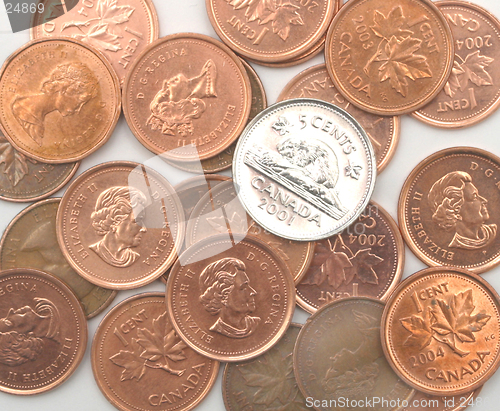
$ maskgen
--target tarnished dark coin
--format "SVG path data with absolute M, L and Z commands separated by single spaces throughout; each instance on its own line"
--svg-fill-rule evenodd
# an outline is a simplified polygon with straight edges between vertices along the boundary
M 329 237 L 341 231 L 355 221 L 367 205 L 374 187 L 376 172 L 376 164 L 372 146 L 365 132 L 352 116 L 340 108 L 324 101 L 311 99 L 291 99 L 269 107 L 252 120 L 239 140 L 233 163 L 233 176 L 240 200 L 248 213 L 257 223 L 270 232 L 284 238 L 302 241 L 311 241 Z
M 107 399 L 117 408 L 124 411 L 136 410 L 185 411 L 192 409 L 201 402 L 213 386 L 218 373 L 219 363 L 203 356 L 190 349 L 178 336 L 168 318 L 165 308 L 165 293 L 146 293 L 133 296 L 123 301 L 112 309 L 101 322 L 94 336 L 91 355 L 92 367 L 97 384 Z
M 386 360 L 382 349 L 380 331 L 382 313 L 385 305 L 380 301 L 367 298 L 355 297 L 333 302 L 321 308 L 308 319 L 298 336 L 293 355 L 294 372 L 300 389 L 308 401 L 308 405 L 317 410 L 341 410 L 345 409 L 364 410 L 370 409 L 385 410 L 399 410 L 403 404 L 408 404 L 415 391 L 398 378 Z
M 390 215 L 379 205 L 371 201 L 368 206 L 354 223 L 341 233 L 327 239 L 316 242 L 312 263 L 304 277 L 296 286 L 297 302 L 302 308 L 311 313 L 329 302 L 341 298 L 358 296 L 376 298 L 384 300 L 388 297 L 400 281 L 404 265 L 404 244 L 398 227 Z
M 255 236 L 266 243 L 282 258 L 289 268 L 295 283 L 299 282 L 306 272 L 313 257 L 314 242 L 297 241 L 284 239 L 265 230 L 248 216 L 238 199 L 232 179 L 220 184 L 202 197 L 194 208 L 187 224 L 185 246 L 190 246 L 201 240 L 214 234 L 225 233 L 229 236 L 232 233 Z
M 451 28 L 455 46 L 455 53 L 452 72 L 441 92 L 428 104 L 412 114 L 418 119 L 430 125 L 447 128 L 455 128 L 473 125 L 491 115 L 500 106 L 500 71 L 496 70 L 496 65 L 500 59 L 500 21 L 492 14 L 478 5 L 468 2 L 457 0 L 441 1 L 435 3 L 444 15 Z
M 30 158 L 19 152 L 12 146 L 0 132 L 0 199 L 15 202 L 24 202 L 40 200 L 53 194 L 65 185 L 71 179 L 78 169 L 80 162 L 61 164 L 60 165 L 43 163 Z
M 419 163 L 406 179 L 400 195 L 398 207 L 398 217 L 404 239 L 415 255 L 430 266 L 444 265 L 460 267 L 478 273 L 485 272 L 500 263 L 500 237 L 497 232 L 500 221 L 500 213 L 494 211 L 500 206 L 500 193 L 498 180 L 500 176 L 500 158 L 491 153 L 472 147 L 455 147 L 436 152 Z
M 139 287 L 155 280 L 167 270 L 176 258 L 184 237 L 184 212 L 178 198 L 169 182 L 157 172 L 141 164 L 122 161 L 115 161 L 98 165 L 81 174 L 68 188 L 61 201 L 57 215 L 57 232 L 58 240 L 65 257 L 73 268 L 86 279 L 96 285 L 112 289 L 127 289 Z
M 324 64 L 321 64 L 307 69 L 297 75 L 287 84 L 278 97 L 278 101 L 294 98 L 313 98 L 327 101 L 342 108 L 352 115 L 362 126 L 369 138 L 374 150 L 377 163 L 377 171 L 381 172 L 389 162 L 394 154 L 399 140 L 400 130 L 400 118 L 397 116 L 380 116 L 364 111 L 348 102 L 337 90 L 333 84 Z
M 68 379 L 80 363 L 85 353 L 87 341 L 87 322 L 81 305 L 74 293 L 65 283 L 53 276 L 44 272 L 30 269 L 15 269 L 0 272 L 0 390 L 13 394 L 22 395 L 38 394 L 54 388 Z
M 116 125 L 121 109 L 121 95 L 119 79 L 108 61 L 94 48 L 84 43 L 71 38 L 34 40 L 21 47 L 6 60 L 0 71 L 0 129 L 17 150 L 30 157 L 43 162 L 52 163 L 63 163 L 74 162 L 87 156 L 103 145 L 109 138 Z
M 451 73 L 453 61 L 453 40 L 451 31 L 442 13 L 430 0 L 360 0 L 347 2 L 336 15 L 328 31 L 325 48 L 325 58 L 328 71 L 336 87 L 349 101 L 366 111 L 381 115 L 401 115 L 417 110 L 432 100 L 441 90 Z
M 168 163 L 182 170 L 194 173 L 216 173 L 231 167 L 233 158 L 234 151 L 236 147 L 236 141 L 226 149 L 213 157 L 193 162 L 176 162 L 162 158 Z M 245 60 L 241 59 L 242 64 L 245 68 L 250 80 L 251 91 L 252 97 L 252 101 L 250 110 L 249 121 L 255 117 L 260 112 L 267 107 L 267 99 L 263 85 L 255 70 Z
M 400 284 L 389 298 L 382 319 L 382 342 L 385 354 L 394 370 L 405 381 L 418 390 L 430 395 L 453 396 L 467 393 L 480 387 L 494 374 L 500 363 L 500 342 L 497 336 L 500 331 L 500 304 L 499 297 L 494 288 L 479 276 L 466 270 L 450 267 L 432 267 L 413 274 Z
M 210 358 L 228 362 L 233 362 L 251 359 L 267 351 L 278 342 L 289 326 L 295 305 L 294 284 L 289 269 L 279 256 L 265 243 L 254 237 L 231 234 L 229 239 L 227 235 L 218 235 L 201 240 L 186 250 L 172 268 L 167 282 L 166 293 L 167 311 L 176 331 L 185 343 L 198 352 Z
M 306 405 L 306 400 L 299 390 L 293 372 L 293 350 L 301 325 L 292 323 L 285 334 L 277 344 L 264 354 L 250 361 L 237 364 L 229 363 L 225 366 L 222 384 L 222 393 L 226 410 L 233 411 L 253 410 L 257 411 L 280 410 L 306 411 L 310 409 Z
M 50 273 L 64 281 L 78 297 L 84 309 L 87 318 L 92 318 L 101 312 L 112 302 L 117 292 L 99 287 L 87 281 L 73 270 L 65 258 L 57 242 L 56 229 L 56 214 L 60 202 L 60 198 L 51 198 L 36 203 L 26 208 L 14 218 L 4 232 L 0 241 L 0 270 L 19 268 L 32 268 Z

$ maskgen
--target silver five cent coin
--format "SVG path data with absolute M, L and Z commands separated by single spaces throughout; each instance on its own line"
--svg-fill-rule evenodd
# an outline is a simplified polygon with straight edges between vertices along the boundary
M 373 149 L 365 132 L 352 116 L 340 108 L 324 101 L 309 99 L 294 99 L 281 102 L 269 107 L 253 119 L 240 137 L 233 160 L 233 177 L 240 200 L 251 217 L 268 231 L 285 238 L 294 240 L 311 241 L 326 238 L 343 230 L 357 218 L 367 205 L 374 188 L 376 173 L 376 163 Z

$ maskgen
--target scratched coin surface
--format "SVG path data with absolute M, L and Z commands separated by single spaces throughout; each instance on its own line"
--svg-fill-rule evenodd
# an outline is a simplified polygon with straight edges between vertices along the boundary
M 43 163 L 28 157 L 16 150 L 4 136 L 0 133 L 0 199 L 15 202 L 24 202 L 40 200 L 53 194 L 65 185 L 71 179 L 78 169 L 80 162 L 61 164 L 51 164 Z
M 233 163 L 233 176 L 239 199 L 250 216 L 260 225 L 271 233 L 291 240 L 310 241 L 326 238 L 341 231 L 356 220 L 367 205 L 374 187 L 376 172 L 376 164 L 372 146 L 366 133 L 353 117 L 344 110 L 325 101 L 310 99 L 293 99 L 277 103 L 269 107 L 252 120 L 239 139 Z
M 116 295 L 116 291 L 98 287 L 86 280 L 74 271 L 66 260 L 57 242 L 56 229 L 56 214 L 61 198 L 51 198 L 36 203 L 26 208 L 17 215 L 6 228 L 0 241 L 0 270 L 19 268 L 31 268 L 47 272 L 64 281 L 78 297 L 88 318 L 92 318 L 104 310 L 112 302 Z
M 45 5 L 43 13 L 33 13 L 34 19 L 30 33 L 31 39 L 54 37 L 73 37 L 98 49 L 109 60 L 122 83 L 126 73 L 134 60 L 146 46 L 157 39 L 159 34 L 159 26 L 158 19 L 154 5 L 151 0 L 93 0 L 83 1 L 77 6 L 55 19 L 53 18 L 54 6 L 49 0 L 43 0 L 39 2 Z
M 66 258 L 74 270 L 93 284 L 110 289 L 127 289 L 139 287 L 153 281 L 165 272 L 175 260 L 184 236 L 184 212 L 178 198 L 169 182 L 156 171 L 137 163 L 121 161 L 100 164 L 88 170 L 73 181 L 63 196 L 57 215 L 57 235 L 59 244 Z
M 173 328 L 165 309 L 165 293 L 144 293 L 130 297 L 114 307 L 101 322 L 93 339 L 91 357 L 93 373 L 100 389 L 109 402 L 119 409 L 125 411 L 137 410 L 184 411 L 190 410 L 201 402 L 213 386 L 219 370 L 219 363 L 203 356 L 190 349 L 179 337 Z
M 442 13 L 430 0 L 364 0 L 347 2 L 336 15 L 328 32 L 325 49 L 325 58 L 328 71 L 336 87 L 350 102 L 367 111 L 381 115 L 397 115 L 409 113 L 420 108 L 432 100 L 443 87 L 451 72 L 453 61 L 453 40 L 451 31 Z
M 251 359 L 267 351 L 279 341 L 289 326 L 295 307 L 294 283 L 289 269 L 277 253 L 265 243 L 254 237 L 232 234 L 229 239 L 227 235 L 217 235 L 201 240 L 186 250 L 172 268 L 167 282 L 166 293 L 167 312 L 178 334 L 186 344 L 201 354 L 220 361 L 235 362 Z
M 410 406 L 402 408 L 401 411 L 461 411 L 465 409 L 470 405 L 480 405 L 483 401 L 478 397 L 482 387 L 479 388 L 464 394 L 453 396 L 434 396 L 425 394 L 421 392 L 417 391 L 409 403 Z
M 170 161 L 164 158 L 162 159 L 170 164 L 182 170 L 194 173 L 216 173 L 231 167 L 233 158 L 234 151 L 236 146 L 236 141 L 227 148 L 213 157 L 202 160 L 191 162 L 178 162 Z M 249 121 L 254 118 L 261 111 L 267 107 L 267 100 L 263 84 L 255 71 L 248 62 L 242 59 L 240 59 L 245 68 L 250 80 L 252 100 L 248 122 Z
M 477 273 L 483 273 L 500 263 L 500 235 L 497 239 L 497 230 L 500 225 L 500 214 L 495 212 L 500 204 L 500 159 L 493 154 L 477 148 L 467 147 L 456 147 L 440 151 L 428 157 L 418 164 L 406 179 L 400 195 L 398 207 L 398 218 L 404 239 L 415 255 L 430 266 L 444 265 L 461 267 Z
M 386 360 L 382 348 L 380 332 L 382 313 L 385 307 L 381 301 L 359 297 L 353 297 L 336 301 L 324 306 L 309 318 L 299 334 L 294 350 L 293 359 L 294 371 L 300 390 L 305 397 L 314 401 L 311 405 L 318 411 L 351 409 L 360 410 L 375 409 L 380 411 L 399 410 L 403 401 L 409 401 L 415 391 L 399 379 Z M 382 398 L 386 399 L 386 403 L 381 403 Z
M 385 354 L 396 373 L 409 384 L 420 391 L 431 395 L 450 396 L 464 394 L 481 386 L 491 377 L 498 367 L 500 359 L 500 342 L 497 337 L 500 330 L 499 297 L 494 288 L 479 276 L 466 270 L 450 267 L 432 267 L 413 274 L 399 285 L 388 300 L 382 319 L 382 342 Z
M 315 242 L 314 256 L 311 264 L 305 275 L 296 286 L 297 302 L 304 310 L 313 313 L 319 308 L 328 303 L 340 298 L 360 296 L 385 300 L 399 283 L 404 265 L 404 244 L 398 226 L 389 214 L 379 205 L 371 201 L 367 207 L 356 221 L 344 231 L 329 238 Z
M 279 101 L 295 98 L 313 98 L 327 101 L 344 109 L 358 121 L 365 131 L 369 138 L 374 150 L 377 163 L 377 171 L 380 173 L 386 166 L 394 155 L 399 140 L 400 130 L 400 120 L 399 116 L 379 116 L 362 110 L 348 102 L 338 91 L 333 84 L 324 64 L 320 64 L 309 68 L 301 72 L 290 81 L 281 92 L 278 98 Z
M 337 8 L 337 1 L 316 0 L 304 5 L 298 2 L 278 3 L 272 3 L 260 0 L 251 3 L 243 1 L 228 2 L 220 0 L 206 0 L 207 12 L 213 27 L 220 38 L 237 53 L 252 60 L 267 63 L 277 63 L 289 61 L 301 56 L 314 46 L 325 33 Z
M 250 361 L 238 364 L 230 363 L 226 364 L 224 371 L 222 383 L 222 393 L 225 406 L 227 411 L 252 410 L 256 411 L 283 410 L 306 411 L 311 409 L 306 406 L 306 400 L 299 390 L 294 376 L 292 356 L 295 343 L 302 325 L 292 323 L 283 337 L 275 346 L 264 354 Z
M 187 224 L 185 244 L 189 246 L 205 238 L 215 234 L 226 234 L 227 238 L 233 233 L 256 236 L 267 244 L 278 253 L 288 266 L 296 284 L 303 277 L 312 261 L 314 246 L 313 242 L 296 241 L 284 239 L 273 234 L 264 229 L 249 217 L 242 206 L 237 196 L 233 181 L 229 180 L 220 184 L 202 197 L 194 208 Z
M 413 114 L 416 118 L 434 126 L 450 128 L 469 126 L 482 120 L 494 112 L 500 104 L 500 71 L 493 69 L 500 58 L 500 21 L 488 11 L 481 7 L 469 2 L 454 0 L 435 2 L 444 15 L 451 28 L 455 43 L 455 53 L 452 72 L 442 91 L 428 104 Z
M 228 148 L 239 136 L 248 121 L 251 104 L 251 89 L 249 77 L 240 59 L 224 44 L 205 35 L 190 33 L 178 33 L 161 38 L 146 48 L 131 67 L 124 84 L 123 105 L 125 117 L 132 131 L 141 143 L 151 151 L 168 159 L 178 161 L 197 161 L 212 157 Z
M 96 49 L 77 40 L 68 38 L 34 40 L 21 47 L 6 60 L 0 71 L 0 129 L 15 148 L 27 156 L 43 162 L 52 163 L 66 163 L 80 160 L 99 148 L 109 139 L 119 117 L 121 105 L 119 80 L 112 67 Z
M 54 388 L 68 379 L 81 362 L 85 352 L 87 341 L 87 321 L 81 305 L 76 296 L 67 285 L 55 277 L 42 271 L 26 269 L 0 271 L 0 340 L 2 347 L 0 357 L 0 390 L 11 394 L 24 395 L 38 394 Z

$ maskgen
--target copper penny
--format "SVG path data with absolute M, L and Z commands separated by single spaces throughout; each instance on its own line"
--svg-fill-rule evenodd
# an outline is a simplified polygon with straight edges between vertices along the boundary
M 14 52 L 5 62 L 0 72 L 0 129 L 17 150 L 30 157 L 43 162 L 52 163 L 65 163 L 80 160 L 101 147 L 109 138 L 118 120 L 120 112 L 120 86 L 118 78 L 111 66 L 97 50 L 79 41 L 69 38 L 33 40 Z
M 401 411 L 461 411 L 465 409 L 469 406 L 480 405 L 482 401 L 478 396 L 481 391 L 482 387 L 464 394 L 453 396 L 433 396 L 417 391 L 410 402 L 410 406 L 402 409 Z
M 429 102 L 437 95 L 447 80 L 451 71 L 453 62 L 453 40 L 451 31 L 442 13 L 430 0 L 363 0 L 361 1 L 350 1 L 344 5 L 336 15 L 328 32 L 325 49 L 325 58 L 328 71 L 336 87 L 350 102 L 367 111 L 381 115 L 399 115 L 415 111 Z
M 191 409 L 201 402 L 213 386 L 219 370 L 219 363 L 202 356 L 189 348 L 178 336 L 172 326 L 165 310 L 165 293 L 146 293 L 133 296 L 123 301 L 112 309 L 104 318 L 98 328 L 93 339 L 91 357 L 93 373 L 97 383 L 104 396 L 117 408 L 124 411 L 137 410 L 186 411 Z
M 0 339 L 2 346 L 0 358 L 0 390 L 11 394 L 26 395 L 38 394 L 54 388 L 67 380 L 79 365 L 84 355 L 87 342 L 87 321 L 79 301 L 67 285 L 52 275 L 40 271 L 28 269 L 3 270 L 0 274 Z
M 60 202 L 60 198 L 52 198 L 35 203 L 18 214 L 6 228 L 0 241 L 0 270 L 18 268 L 33 268 L 52 274 L 65 282 L 73 291 L 79 299 L 88 319 L 93 317 L 100 313 L 112 302 L 116 295 L 116 291 L 110 290 L 95 286 L 76 273 L 70 266 L 61 251 L 56 237 L 56 214 Z
M 291 410 L 304 411 L 308 410 L 305 399 L 299 390 L 294 376 L 292 356 L 295 343 L 302 325 L 292 323 L 285 334 L 275 346 L 264 354 L 250 361 L 238 364 L 230 363 L 225 366 L 222 384 L 222 393 L 226 410 L 230 411 L 251 410 L 257 411 L 280 410 Z
M 178 198 L 169 182 L 157 172 L 138 163 L 119 161 L 100 164 L 79 175 L 68 188 L 62 199 L 57 215 L 57 237 L 64 255 L 74 270 L 86 279 L 96 285 L 112 289 L 127 289 L 134 288 L 150 283 L 166 271 L 176 258 L 184 235 L 184 212 Z
M 399 140 L 400 130 L 400 120 L 399 116 L 379 116 L 362 110 L 348 102 L 338 91 L 331 80 L 324 64 L 321 64 L 307 69 L 303 71 L 296 76 L 287 84 L 278 97 L 278 101 L 281 101 L 294 98 L 314 98 L 327 101 L 342 108 L 352 115 L 360 124 L 366 132 L 374 149 L 377 165 L 377 171 L 380 173 L 386 166 L 392 158 L 394 154 Z
M 194 173 L 216 173 L 231 167 L 234 151 L 236 146 L 236 142 L 234 142 L 226 149 L 213 157 L 193 162 L 174 162 L 163 158 L 166 162 L 182 170 Z M 245 60 L 241 59 L 242 63 L 245 68 L 250 80 L 252 98 L 252 102 L 250 110 L 249 121 L 255 117 L 258 113 L 267 107 L 267 99 L 263 85 L 255 70 Z
M 158 39 L 159 31 L 158 18 L 152 0 L 92 0 L 83 2 L 54 20 L 51 15 L 53 11 L 50 0 L 42 0 L 41 3 L 45 5 L 43 13 L 34 13 L 34 20 L 30 33 L 31 39 L 54 37 L 73 37 L 94 47 L 104 54 L 113 67 L 122 83 L 132 62 L 147 45 Z
M 449 128 L 455 128 L 473 125 L 492 114 L 498 107 L 500 103 L 500 72 L 494 68 L 496 62 L 500 61 L 500 48 L 497 44 L 500 40 L 500 21 L 488 11 L 481 7 L 472 3 L 454 0 L 455 1 L 443 1 L 435 3 L 445 16 L 451 28 L 455 43 L 455 55 L 451 74 L 442 91 L 428 104 L 413 114 L 416 118 L 434 126 Z
M 480 387 L 491 377 L 498 367 L 500 359 L 500 341 L 496 338 L 490 338 L 500 333 L 500 304 L 498 295 L 492 286 L 480 277 L 466 270 L 450 267 L 432 267 L 415 273 L 401 283 L 388 300 L 382 319 L 382 340 L 384 351 L 391 365 L 401 378 L 418 390 L 431 395 L 448 396 L 463 394 Z
M 185 343 L 201 354 L 220 361 L 233 362 L 251 359 L 265 352 L 277 343 L 289 326 L 295 305 L 294 285 L 289 269 L 280 257 L 268 245 L 256 238 L 232 234 L 229 240 L 226 235 L 218 235 L 201 240 L 186 250 L 173 267 L 167 282 L 166 293 L 167 311 L 176 331 Z
M 209 158 L 223 151 L 235 141 L 247 123 L 251 104 L 251 91 L 249 78 L 240 60 L 227 46 L 205 35 L 189 33 L 180 33 L 164 37 L 147 47 L 131 67 L 124 84 L 123 106 L 125 117 L 132 131 L 142 144 L 153 152 L 174 161 L 191 161 Z
M 291 271 L 293 280 L 298 283 L 307 271 L 313 258 L 314 242 L 295 241 L 284 239 L 271 233 L 264 229 L 251 219 L 240 203 L 232 180 L 220 184 L 202 197 L 194 208 L 187 224 L 186 233 L 186 246 L 190 246 L 203 239 L 212 235 L 225 233 L 227 237 L 232 233 L 255 236 L 270 246 L 285 262 Z
M 295 347 L 293 356 L 294 372 L 300 389 L 308 401 L 308 405 L 316 410 L 335 410 L 352 409 L 359 410 L 376 409 L 382 411 L 397 410 L 412 398 L 414 391 L 399 379 L 386 360 L 381 344 L 380 325 L 384 304 L 380 301 L 367 298 L 355 297 L 336 301 L 324 306 L 309 318 L 299 334 Z
M 404 265 L 404 244 L 398 227 L 390 215 L 379 205 L 371 201 L 368 206 L 356 221 L 343 232 L 327 239 L 316 242 L 313 260 L 306 274 L 296 286 L 297 302 L 304 310 L 313 313 L 319 308 L 328 303 L 340 298 L 360 296 L 384 300 L 389 296 L 400 280 Z
M 218 35 L 225 43 L 239 54 L 255 61 L 261 61 L 265 63 L 280 63 L 292 60 L 304 54 L 319 41 L 326 31 L 337 8 L 337 1 L 314 0 L 314 2 L 272 3 L 262 1 L 250 2 L 240 1 L 206 0 L 207 12 L 213 27 Z
M 428 157 L 417 165 L 407 178 L 400 195 L 398 207 L 398 217 L 404 239 L 415 255 L 430 266 L 447 265 L 465 268 L 477 273 L 485 272 L 500 263 L 500 237 L 497 239 L 497 229 L 500 224 L 500 214 L 493 212 L 500 203 L 500 158 L 481 149 L 469 147 L 456 147 L 440 151 Z
M 254 118 L 240 137 L 233 162 L 233 176 L 239 199 L 250 216 L 267 231 L 284 238 L 301 241 L 313 241 L 329 237 L 341 231 L 354 222 L 367 205 L 374 187 L 376 172 L 375 156 L 368 137 L 357 121 L 346 111 L 328 102 L 314 99 L 293 99 L 277 103 L 267 108 Z
M 76 172 L 81 162 L 78 162 L 58 165 L 43 163 L 28 157 L 16 150 L 4 136 L 0 133 L 0 199 L 15 202 L 24 202 L 40 200 L 53 194 L 69 182 Z

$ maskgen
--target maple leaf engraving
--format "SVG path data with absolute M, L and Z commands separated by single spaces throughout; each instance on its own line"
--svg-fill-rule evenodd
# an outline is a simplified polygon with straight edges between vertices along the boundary
M 224 233 L 228 232 L 246 234 L 250 227 L 248 223 L 246 214 L 239 213 L 235 211 L 231 216 L 227 216 L 227 219 L 223 216 L 210 217 L 206 219 L 210 226 L 219 233 Z
M 384 260 L 371 252 L 371 248 L 359 250 L 354 254 L 350 248 L 346 246 L 342 239 L 341 235 L 337 235 L 335 242 L 332 246 L 331 239 L 324 240 L 316 242 L 313 259 L 307 275 L 300 283 L 308 285 L 322 285 L 326 280 L 332 288 L 337 289 L 343 284 L 350 284 L 356 276 L 363 283 L 374 284 L 378 284 L 378 277 L 372 266 L 378 264 Z
M 479 50 L 466 56 L 464 60 L 456 54 L 451 74 L 444 88 L 445 93 L 453 98 L 457 90 L 464 91 L 469 82 L 470 81 L 477 86 L 484 86 L 493 85 L 493 80 L 489 73 L 484 69 L 487 67 L 494 61 L 494 59 L 480 54 Z
M 406 97 L 408 89 L 408 85 L 407 78 L 414 80 L 433 76 L 429 66 L 426 57 L 421 55 L 413 54 L 420 49 L 422 41 L 419 39 L 408 37 L 400 41 L 393 35 L 386 45 L 384 51 L 375 59 L 384 63 L 379 68 L 379 79 L 381 82 L 389 80 L 391 87 L 403 96 Z
M 0 165 L 4 164 L 3 172 L 8 178 L 14 188 L 28 173 L 28 161 L 36 164 L 37 162 L 24 156 L 23 154 L 14 149 L 10 143 L 5 138 L 0 136 Z
M 61 28 L 61 32 L 68 28 L 74 27 L 80 30 L 83 34 L 75 34 L 73 37 L 90 44 L 101 50 L 106 50 L 116 52 L 122 49 L 118 39 L 122 37 L 114 32 L 114 26 L 128 22 L 135 9 L 129 5 L 117 6 L 117 0 L 99 0 L 95 9 L 97 17 L 84 21 L 73 21 L 64 23 Z
M 162 369 L 173 375 L 180 376 L 184 374 L 185 370 L 179 370 L 171 368 L 170 361 L 177 362 L 187 359 L 183 350 L 188 347 L 178 336 L 168 320 L 166 312 L 152 320 L 152 330 L 145 328 L 137 328 L 137 339 L 132 338 L 131 344 L 133 351 L 127 351 L 123 350 L 109 358 L 113 363 L 126 369 L 122 372 L 121 381 L 124 381 L 135 378 L 139 381 L 145 373 L 146 368 L 158 369 Z
M 437 298 L 433 301 L 432 308 L 430 306 L 425 313 L 425 318 L 415 315 L 400 320 L 404 328 L 411 332 L 411 336 L 405 341 L 404 345 L 416 345 L 422 348 L 429 344 L 432 338 L 439 342 L 448 345 L 457 355 L 464 357 L 468 355 L 470 351 L 466 351 L 457 346 L 458 343 L 468 343 L 476 341 L 474 333 L 479 331 L 484 327 L 491 317 L 490 315 L 483 313 L 472 314 L 475 308 L 472 296 L 472 289 L 454 295 L 447 301 Z
M 290 3 L 284 3 L 274 12 L 268 15 L 260 24 L 265 24 L 271 21 L 273 29 L 273 33 L 278 34 L 281 39 L 285 40 L 288 38 L 290 31 L 290 25 L 304 25 L 303 19 L 298 12 L 301 8 Z
M 272 129 L 281 136 L 283 136 L 290 132 L 290 127 L 291 129 L 292 125 L 286 118 L 287 117 L 279 116 L 277 121 L 272 124 Z
M 409 30 L 404 30 L 400 28 L 406 23 L 406 18 L 403 14 L 402 6 L 397 6 L 391 10 L 387 16 L 377 10 L 374 13 L 374 25 L 369 27 L 376 36 L 388 40 L 393 36 L 395 36 L 400 39 L 407 37 L 413 34 L 413 32 Z
M 356 180 L 358 180 L 360 176 L 360 171 L 362 170 L 362 166 L 358 165 L 357 165 L 349 160 L 349 164 L 345 167 L 345 175 L 352 178 Z

